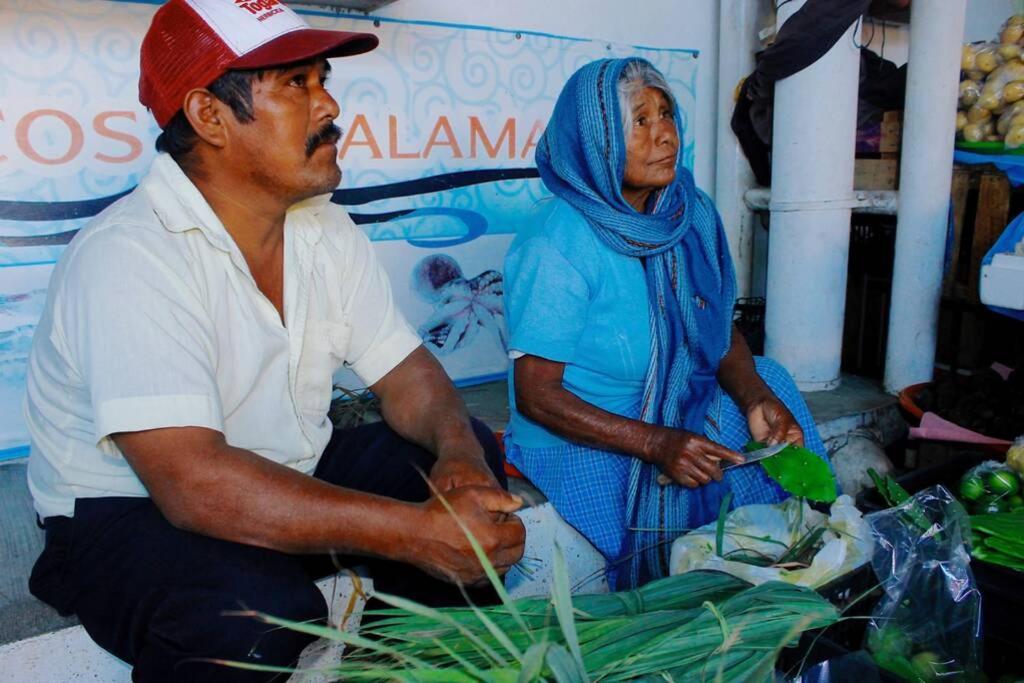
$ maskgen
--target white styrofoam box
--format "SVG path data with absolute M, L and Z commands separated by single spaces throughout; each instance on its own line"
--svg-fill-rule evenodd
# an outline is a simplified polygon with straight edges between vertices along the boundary
M 993 255 L 992 263 L 982 266 L 980 278 L 980 287 L 979 291 L 981 302 L 988 305 L 1021 310 L 1024 309 L 1024 256 L 1007 253 Z

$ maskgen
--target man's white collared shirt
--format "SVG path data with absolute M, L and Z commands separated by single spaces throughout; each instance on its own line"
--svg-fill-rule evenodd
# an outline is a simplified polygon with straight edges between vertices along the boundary
M 284 325 L 273 304 L 260 292 L 239 249 L 201 194 L 170 157 L 161 153 L 137 189 L 105 210 L 74 238 L 53 272 L 47 302 L 36 332 L 29 361 L 25 414 L 30 433 L 29 484 L 39 516 L 73 515 L 75 498 L 149 495 L 109 435 L 173 426 L 200 426 L 223 432 L 228 443 L 303 472 L 312 473 L 332 433 L 328 415 L 334 373 L 345 364 L 368 385 L 378 381 L 420 345 L 420 340 L 394 304 L 388 279 L 366 237 L 343 210 L 320 196 L 290 208 L 285 225 Z

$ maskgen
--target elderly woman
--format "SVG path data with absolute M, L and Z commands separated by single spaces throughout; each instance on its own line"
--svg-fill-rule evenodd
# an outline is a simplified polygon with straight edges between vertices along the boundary
M 565 519 L 585 535 L 609 561 L 609 578 L 623 588 L 666 574 L 670 539 L 716 518 L 723 496 L 732 491 L 733 506 L 781 501 L 787 495 L 756 465 L 723 469 L 722 464 L 744 462 L 738 451 L 750 438 L 769 443 L 788 441 L 825 453 L 809 413 L 786 370 L 766 359 L 755 359 L 732 322 L 736 280 L 717 209 L 681 163 L 678 109 L 665 78 L 646 60 L 600 60 L 584 66 L 568 80 L 535 155 L 541 178 L 553 195 L 512 243 L 505 262 L 505 304 L 511 335 L 510 400 L 512 415 L 506 438 L 507 458 L 544 492 Z

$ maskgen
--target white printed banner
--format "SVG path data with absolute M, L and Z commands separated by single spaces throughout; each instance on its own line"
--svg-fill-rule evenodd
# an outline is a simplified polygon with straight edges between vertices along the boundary
M 690 122 L 695 110 L 696 53 L 689 50 L 653 50 L 526 32 L 393 20 L 300 9 L 300 15 L 315 27 L 372 32 L 380 37 L 380 47 L 371 53 L 335 61 L 330 90 L 341 105 L 339 159 L 344 176 L 334 197 L 369 234 L 389 271 L 400 306 L 457 382 L 472 383 L 502 376 L 507 366 L 501 299 L 501 266 L 506 249 L 524 215 L 545 192 L 532 163 L 535 146 L 564 82 L 580 66 L 596 58 L 634 54 L 648 58 L 665 73 L 681 105 L 686 161 L 692 166 L 694 143 Z M 49 272 L 70 239 L 94 215 L 135 186 L 152 161 L 158 129 L 150 114 L 137 102 L 139 44 L 159 3 L 100 0 L 0 0 L 0 459 L 25 454 L 27 438 L 21 416 L 26 360 L 34 327 L 44 303 Z

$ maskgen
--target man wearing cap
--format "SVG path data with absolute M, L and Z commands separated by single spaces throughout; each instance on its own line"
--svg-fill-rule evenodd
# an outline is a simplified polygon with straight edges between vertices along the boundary
M 140 97 L 163 129 L 154 166 L 134 191 L 107 209 L 76 236 L 55 269 L 30 358 L 25 409 L 32 440 L 28 480 L 47 540 L 29 583 L 33 593 L 65 614 L 76 614 L 96 643 L 133 665 L 134 680 L 262 680 L 266 675 L 207 663 L 214 658 L 287 667 L 312 638 L 223 612 L 247 608 L 295 620 L 323 620 L 327 608 L 313 581 L 333 568 L 339 555 L 369 562 L 377 589 L 436 603 L 451 602 L 461 595 L 453 583 L 477 584 L 484 575 L 464 535 L 435 494 L 442 494 L 502 571 L 521 558 L 525 530 L 512 513 L 522 501 L 506 492 L 494 435 L 470 418 L 446 375 L 395 307 L 387 278 L 364 235 L 328 196 L 340 181 L 336 149 L 338 105 L 324 87 L 329 58 L 364 53 L 378 44 L 373 35 L 314 30 L 277 0 L 171 0 L 158 10 L 141 47 Z M 327 416 L 335 370 L 351 368 L 379 397 L 385 423 L 335 432 Z

